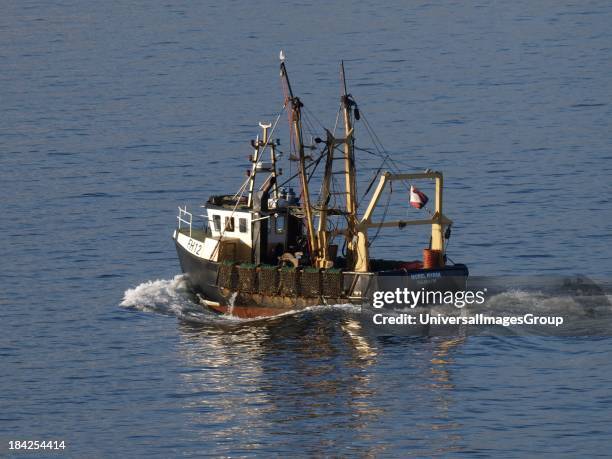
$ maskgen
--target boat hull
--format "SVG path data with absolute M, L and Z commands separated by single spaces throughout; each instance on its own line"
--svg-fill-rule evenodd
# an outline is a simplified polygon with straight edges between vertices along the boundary
M 181 267 L 193 290 L 199 297 L 203 305 L 216 312 L 243 318 L 268 317 L 323 304 L 343 304 L 350 303 L 370 308 L 375 292 L 394 292 L 406 289 L 413 291 L 417 290 L 456 291 L 465 289 L 468 273 L 467 267 L 463 265 L 455 265 L 436 269 L 396 270 L 373 273 L 344 273 L 344 291 L 351 292 L 347 297 L 313 297 L 270 295 L 234 291 L 217 286 L 217 281 L 220 263 L 196 257 L 176 241 L 176 248 Z M 391 308 L 407 306 L 386 302 L 385 307 Z

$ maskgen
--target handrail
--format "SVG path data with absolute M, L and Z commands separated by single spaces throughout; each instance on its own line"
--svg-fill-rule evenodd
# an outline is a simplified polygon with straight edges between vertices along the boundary
M 180 232 L 181 226 L 181 222 L 189 226 L 189 237 L 193 236 L 192 235 L 192 223 L 193 217 L 192 213 L 188 212 L 187 209 L 186 204 L 184 208 L 182 208 L 178 206 L 179 211 L 179 215 L 177 216 L 178 224 L 178 228 Z M 185 217 L 187 218 L 182 218 Z

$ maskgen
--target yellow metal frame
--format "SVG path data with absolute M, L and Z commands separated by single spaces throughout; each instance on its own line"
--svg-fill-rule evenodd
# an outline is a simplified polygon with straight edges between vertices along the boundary
M 453 223 L 442 212 L 443 206 L 443 176 L 441 172 L 434 171 L 429 172 L 408 174 L 394 174 L 387 172 L 382 175 L 366 210 L 357 227 L 357 259 L 355 269 L 356 272 L 365 272 L 369 271 L 369 261 L 367 231 L 369 228 L 392 227 L 401 227 L 409 225 L 432 225 L 432 240 L 431 249 L 444 251 L 443 235 L 445 227 Z M 406 180 L 420 180 L 422 179 L 433 179 L 436 181 L 435 188 L 435 208 L 433 216 L 427 219 L 407 220 L 399 220 L 384 222 L 373 222 L 371 219 L 373 213 L 384 190 L 387 183 L 391 181 Z

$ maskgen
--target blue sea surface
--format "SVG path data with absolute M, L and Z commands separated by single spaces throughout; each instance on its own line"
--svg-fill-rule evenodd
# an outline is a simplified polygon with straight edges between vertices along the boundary
M 319 123 L 334 128 L 340 93 L 338 63 L 344 58 L 348 85 L 364 116 L 355 128 L 357 145 L 374 148 L 364 122 L 372 126 L 386 151 L 404 171 L 441 170 L 445 173 L 445 212 L 454 222 L 448 255 L 478 276 L 582 275 L 605 282 L 612 274 L 612 4 L 605 1 L 427 2 L 177 2 L 5 1 L 1 7 L 0 42 L 0 453 L 12 457 L 240 457 L 244 456 L 475 457 L 609 457 L 612 444 L 612 337 L 477 336 L 380 337 L 347 305 L 324 307 L 268 320 L 243 321 L 202 312 L 182 279 L 172 239 L 178 205 L 200 206 L 211 193 L 233 193 L 242 184 L 258 121 L 273 121 L 284 104 L 278 71 L 278 52 L 283 48 L 294 91 L 302 100 L 314 125 L 305 135 L 325 135 Z M 374 245 L 377 257 L 418 258 L 429 237 L 424 229 L 382 230 Z M 8 451 L 9 440 L 65 440 L 66 449 L 57 453 Z M 519 289 L 506 292 L 503 301 L 552 310 L 566 299 L 529 297 Z M 365 190 L 380 159 L 359 151 L 360 193 Z M 412 216 L 406 191 L 395 188 L 388 218 Z M 278 127 L 283 148 L 288 148 L 286 121 Z

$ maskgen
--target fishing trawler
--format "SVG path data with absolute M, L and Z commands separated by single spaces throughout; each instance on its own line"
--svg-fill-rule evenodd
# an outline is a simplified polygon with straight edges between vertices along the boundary
M 253 150 L 246 180 L 235 194 L 211 195 L 203 206 L 202 225 L 194 221 L 194 214 L 185 207 L 179 207 L 178 224 L 173 235 L 182 270 L 203 305 L 219 313 L 245 318 L 265 317 L 322 304 L 346 304 L 369 305 L 376 291 L 417 290 L 457 291 L 465 288 L 468 271 L 466 265 L 450 263 L 445 250 L 452 222 L 443 212 L 443 174 L 436 171 L 405 173 L 398 170 L 390 156 L 381 153 L 382 163 L 368 186 L 369 201 L 361 212 L 357 199 L 355 127 L 362 115 L 354 97 L 348 93 L 343 62 L 340 67 L 341 95 L 337 120 L 342 119 L 343 131 L 340 137 L 334 130 L 324 129 L 309 145 L 305 142 L 303 128 L 305 106 L 292 90 L 282 51 L 280 73 L 284 94 L 283 109 L 274 123 L 259 123 L 263 133 L 250 143 Z M 403 252 L 404 240 L 397 238 L 397 259 L 390 260 L 371 257 L 374 248 L 368 230 L 379 231 L 383 228 L 406 228 L 414 225 L 431 225 L 431 234 L 421 260 L 405 260 Z M 429 212 L 426 218 L 374 221 L 374 213 L 384 192 L 398 181 L 409 191 L 411 207 Z M 286 180 L 282 180 L 280 141 L 274 135 L 283 111 L 288 115 L 290 159 L 298 170 Z M 428 197 L 412 184 L 418 181 L 435 182 L 434 209 L 428 210 Z M 310 193 L 315 183 L 319 185 L 318 197 Z M 315 180 L 316 171 L 322 163 L 323 171 Z M 382 165 L 394 166 L 385 172 Z M 295 179 L 299 185 L 290 187 Z

